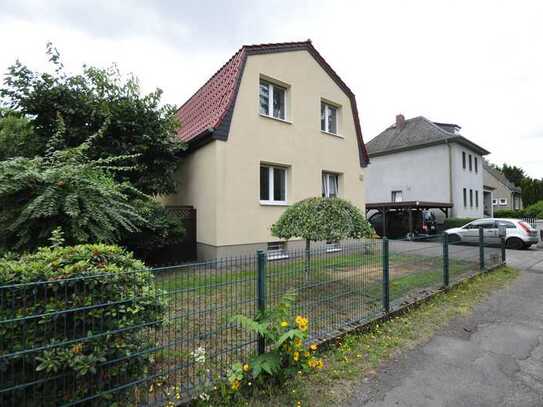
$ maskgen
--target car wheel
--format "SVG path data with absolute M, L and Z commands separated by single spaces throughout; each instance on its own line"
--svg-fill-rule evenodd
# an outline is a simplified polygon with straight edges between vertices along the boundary
M 448 242 L 453 243 L 460 242 L 462 240 L 460 235 L 456 234 L 452 234 L 448 235 Z
M 524 248 L 524 243 L 521 239 L 513 237 L 514 238 L 511 238 L 507 239 L 506 244 L 506 248 L 511 249 L 519 250 L 523 248 Z

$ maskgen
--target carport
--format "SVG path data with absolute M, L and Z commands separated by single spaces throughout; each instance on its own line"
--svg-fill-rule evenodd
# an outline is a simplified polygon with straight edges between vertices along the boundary
M 387 237 L 386 220 L 387 213 L 394 210 L 409 210 L 409 233 L 412 237 L 414 228 L 412 212 L 413 209 L 417 210 L 440 209 L 448 218 L 449 210 L 453 207 L 453 203 L 446 203 L 423 201 L 404 201 L 402 202 L 390 202 L 368 203 L 366 205 L 366 218 L 369 211 L 376 210 L 380 212 L 383 215 L 382 230 L 383 237 Z

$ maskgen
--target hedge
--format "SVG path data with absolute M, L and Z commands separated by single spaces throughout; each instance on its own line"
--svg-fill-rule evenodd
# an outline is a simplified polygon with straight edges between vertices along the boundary
M 13 391 L 0 393 L 0 405 L 32 405 L 49 406 L 62 405 L 89 397 L 88 403 L 93 406 L 130 404 L 130 389 L 116 392 L 107 391 L 145 376 L 152 363 L 151 353 L 144 352 L 152 346 L 150 333 L 162 322 L 165 307 L 159 291 L 154 287 L 152 274 L 145 267 L 143 263 L 121 248 L 99 244 L 88 244 L 69 247 L 43 248 L 34 253 L 0 260 L 0 334 L 0 354 L 7 355 L 0 366 L 1 389 L 6 389 L 17 385 L 33 383 Z M 91 397 L 104 392 L 98 399 Z
M 461 227 L 470 222 L 476 219 L 477 218 L 446 218 L 444 223 L 446 228 L 452 228 Z

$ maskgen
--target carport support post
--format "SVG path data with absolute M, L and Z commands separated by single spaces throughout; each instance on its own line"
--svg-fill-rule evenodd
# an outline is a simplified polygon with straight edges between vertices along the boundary
M 390 313 L 390 297 L 389 274 L 389 241 L 387 237 L 383 237 L 382 256 L 383 266 L 383 290 L 382 295 L 383 309 L 385 313 Z
M 443 249 L 443 284 L 444 288 L 448 288 L 449 286 L 449 260 L 448 239 L 448 235 L 449 234 L 445 233 L 442 235 Z
M 484 236 L 484 229 L 481 227 L 479 227 L 479 248 L 480 266 L 480 270 L 483 271 L 485 267 L 485 263 Z
M 258 249 L 257 254 L 257 308 L 259 313 L 265 312 L 266 307 L 266 267 L 267 257 L 264 251 Z M 258 354 L 262 354 L 265 353 L 265 341 L 264 336 L 258 335 L 257 350 Z

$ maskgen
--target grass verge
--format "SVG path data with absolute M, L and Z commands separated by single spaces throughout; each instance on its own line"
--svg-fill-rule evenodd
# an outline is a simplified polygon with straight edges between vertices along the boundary
M 297 377 L 279 388 L 271 387 L 260 390 L 249 400 L 242 401 L 239 405 L 255 407 L 268 406 L 325 406 L 336 405 L 350 398 L 355 387 L 362 379 L 376 374 L 376 369 L 392 357 L 428 340 L 438 329 L 443 327 L 453 318 L 469 314 L 474 306 L 496 289 L 503 287 L 518 276 L 518 271 L 506 267 L 484 274 L 462 283 L 447 292 L 440 293 L 426 302 L 400 315 L 381 323 L 375 323 L 362 332 L 348 334 L 320 353 L 325 362 L 325 368 L 317 373 Z

